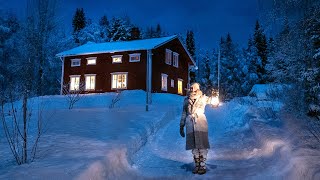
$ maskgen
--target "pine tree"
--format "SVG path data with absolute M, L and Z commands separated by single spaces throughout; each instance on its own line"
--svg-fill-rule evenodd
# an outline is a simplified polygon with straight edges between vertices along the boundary
M 196 61 L 195 54 L 195 41 L 193 31 L 191 30 L 192 31 L 187 31 L 186 44 L 187 49 L 194 61 Z M 196 75 L 195 71 L 196 71 L 195 69 L 191 69 L 190 72 L 190 83 L 192 83 L 196 81 Z
M 223 99 L 230 99 L 240 94 L 241 84 L 240 79 L 238 78 L 241 68 L 241 66 L 239 69 L 239 62 L 238 58 L 236 45 L 233 42 L 230 34 L 228 33 L 226 37 L 227 38 L 221 38 L 220 44 L 221 54 L 220 70 L 221 78 L 221 84 L 220 88 L 221 87 L 220 91 Z
M 259 78 L 257 74 L 257 70 L 261 63 L 260 62 L 260 57 L 258 57 L 257 52 L 257 50 L 251 37 L 248 40 L 247 48 L 243 50 L 243 56 L 244 62 L 242 69 L 243 77 L 244 75 L 243 81 L 241 86 L 242 92 L 242 94 L 247 95 L 250 91 L 254 84 L 258 83 L 259 82 Z
M 73 33 L 77 33 L 78 32 L 85 27 L 87 22 L 86 21 L 85 13 L 84 12 L 83 8 L 77 8 L 75 14 L 73 18 L 72 24 L 73 28 Z
M 74 38 L 75 42 L 75 43 L 79 43 L 80 42 L 78 38 L 78 34 L 82 29 L 86 27 L 87 23 L 85 15 L 83 8 L 77 8 L 72 21 L 73 33 Z
M 254 43 L 256 47 L 258 56 L 259 56 L 261 60 L 261 64 L 259 68 L 258 69 L 258 74 L 260 81 L 260 83 L 264 83 L 266 82 L 265 78 L 266 72 L 265 67 L 267 63 L 267 42 L 266 37 L 259 23 L 259 21 L 256 21 L 254 36 Z
M 139 27 L 132 27 L 130 31 L 130 35 L 129 40 L 136 40 L 141 39 L 141 32 Z
M 103 15 L 99 21 L 99 25 L 106 28 L 109 26 L 109 22 L 107 16 L 105 15 Z
M 99 21 L 99 23 L 101 30 L 101 31 L 100 35 L 102 39 L 102 42 L 107 42 L 109 41 L 108 36 L 109 32 L 108 31 L 109 27 L 109 23 L 108 19 L 106 15 L 104 15 L 104 17 L 103 15 Z
M 162 37 L 162 32 L 160 24 L 157 24 L 155 34 L 154 33 L 154 38 L 157 38 Z

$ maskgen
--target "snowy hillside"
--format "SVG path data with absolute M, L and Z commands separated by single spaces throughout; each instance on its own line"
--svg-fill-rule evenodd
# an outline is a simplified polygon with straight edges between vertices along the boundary
M 32 99 L 31 108 L 45 107 L 45 113 L 48 118 L 47 130 L 40 142 L 37 158 L 34 162 L 19 166 L 15 165 L 2 130 L 0 134 L 0 144 L 1 148 L 0 159 L 0 179 L 150 179 L 196 179 L 201 178 L 212 179 L 319 179 L 320 150 L 313 146 L 314 140 L 301 123 L 290 114 L 281 111 L 281 103 L 277 102 L 263 101 L 250 97 L 235 99 L 216 108 L 205 107 L 209 125 L 209 140 L 212 148 L 209 152 L 207 164 L 208 168 L 207 174 L 201 176 L 192 174 L 193 165 L 191 152 L 185 150 L 185 139 L 179 136 L 179 126 L 183 97 L 170 94 L 153 94 L 153 103 L 149 112 L 145 112 L 145 91 L 124 91 L 120 96 L 120 101 L 116 103 L 113 109 L 108 108 L 115 94 L 109 93 L 92 95 L 86 95 L 76 104 L 74 109 L 69 110 L 64 96 L 49 96 Z M 297 134 L 297 130 L 305 133 Z M 17 101 L 16 106 L 22 106 Z

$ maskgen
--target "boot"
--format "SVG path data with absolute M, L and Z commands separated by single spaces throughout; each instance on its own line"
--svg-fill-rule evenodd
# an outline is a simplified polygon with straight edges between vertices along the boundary
M 206 173 L 206 162 L 205 164 L 206 159 L 207 158 L 205 158 L 201 155 L 199 159 L 200 161 L 199 165 L 200 165 L 198 170 L 198 174 L 200 174 L 201 175 Z
M 192 172 L 193 174 L 197 174 L 199 170 L 200 166 L 200 158 L 198 158 L 194 157 L 195 167 L 193 171 Z

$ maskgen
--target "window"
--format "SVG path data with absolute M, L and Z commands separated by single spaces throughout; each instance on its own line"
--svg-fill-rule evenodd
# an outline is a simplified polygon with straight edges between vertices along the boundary
M 70 91 L 74 91 L 79 90 L 80 79 L 80 75 L 71 75 L 70 78 Z
M 115 73 L 111 73 L 112 82 L 111 83 L 111 89 L 127 89 L 127 78 L 128 80 L 127 74 L 129 73 L 125 72 L 117 72 Z
M 81 60 L 82 59 L 71 59 L 71 67 L 80 66 Z
M 112 63 L 122 63 L 122 55 L 115 55 L 113 56 L 112 57 Z
M 167 74 L 163 74 L 162 72 L 161 77 L 161 90 L 166 91 L 167 91 L 167 79 L 168 75 Z
M 172 61 L 172 51 L 168 49 L 166 49 L 165 63 L 171 65 Z
M 139 62 L 140 60 L 140 53 L 137 53 L 133 54 L 129 54 L 129 62 Z
M 183 83 L 182 85 L 183 81 L 182 79 L 178 79 L 178 94 L 183 94 L 183 85 L 182 87 Z
M 174 87 L 174 81 L 175 80 L 171 79 L 171 87 Z
M 86 75 L 85 76 L 85 90 L 95 90 L 95 86 L 96 76 L 95 74 L 88 74 Z
M 178 67 L 179 54 L 175 52 L 173 52 L 173 65 L 174 67 Z
M 94 57 L 85 58 L 87 59 L 87 65 L 96 65 L 96 59 L 98 58 Z

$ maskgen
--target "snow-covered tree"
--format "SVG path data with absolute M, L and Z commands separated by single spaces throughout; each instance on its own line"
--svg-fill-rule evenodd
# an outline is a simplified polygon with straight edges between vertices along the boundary
M 221 63 L 220 71 L 221 77 L 220 90 L 222 98 L 226 99 L 230 99 L 236 96 L 242 95 L 241 94 L 241 79 L 239 79 L 239 74 L 241 74 L 241 70 L 239 57 L 237 47 L 233 42 L 230 34 L 228 33 L 226 37 L 227 38 L 221 38 L 220 44 L 221 54 L 221 60 L 220 65 Z
M 104 17 L 103 15 L 99 21 L 99 23 L 101 30 L 101 35 L 100 35 L 102 39 L 102 41 L 106 41 L 107 42 L 109 41 L 108 37 L 109 31 L 108 33 L 109 25 L 109 21 L 106 15 L 104 15 Z
M 257 54 L 257 50 L 251 38 L 249 38 L 247 48 L 246 47 L 243 51 L 243 62 L 242 71 L 244 78 L 241 87 L 243 95 L 244 94 L 248 94 L 253 86 L 255 84 L 259 82 L 259 78 L 257 72 L 258 67 L 261 65 L 261 61 L 259 56 Z
M 196 61 L 195 54 L 195 41 L 194 34 L 192 30 L 188 31 L 187 30 L 186 43 L 186 47 L 188 51 L 194 60 L 195 61 Z M 190 72 L 190 81 L 191 83 L 196 81 L 196 74 L 195 69 L 191 69 Z
M 275 49 L 274 54 L 269 61 L 268 66 L 271 71 L 274 78 L 277 82 L 289 83 L 300 91 L 301 96 L 296 96 L 297 93 L 293 94 L 291 100 L 299 100 L 300 105 L 296 110 L 305 110 L 311 104 L 320 104 L 319 97 L 319 83 L 320 79 L 319 72 L 319 58 L 317 54 L 319 50 L 319 41 L 320 31 L 319 33 L 320 2 L 315 0 L 304 0 L 300 1 L 284 0 L 282 1 L 277 0 L 272 1 L 273 5 L 271 10 L 273 18 L 279 22 L 284 22 L 281 30 L 275 38 Z M 270 24 L 274 27 L 279 24 Z M 301 104 L 302 101 L 305 104 Z
M 88 42 L 93 42 L 97 43 L 106 42 L 108 41 L 106 36 L 105 38 L 104 34 L 106 33 L 106 32 L 103 27 L 95 23 L 89 23 L 91 24 L 87 24 L 87 26 L 79 31 L 77 34 L 78 42 L 80 45 L 84 44 Z
M 266 81 L 266 76 L 265 78 L 266 72 L 265 67 L 267 63 L 267 41 L 266 36 L 263 31 L 262 27 L 260 25 L 259 21 L 256 21 L 255 29 L 254 33 L 254 37 L 253 41 L 255 46 L 257 50 L 257 55 L 260 57 L 261 61 L 261 65 L 258 67 L 257 72 L 257 73 L 259 77 L 260 83 L 265 83 Z
M 131 35 L 131 31 L 133 26 L 130 21 L 128 17 L 121 18 L 117 17 L 113 17 L 110 23 L 109 30 L 109 34 L 108 36 L 111 42 L 114 41 L 125 41 L 130 40 Z

